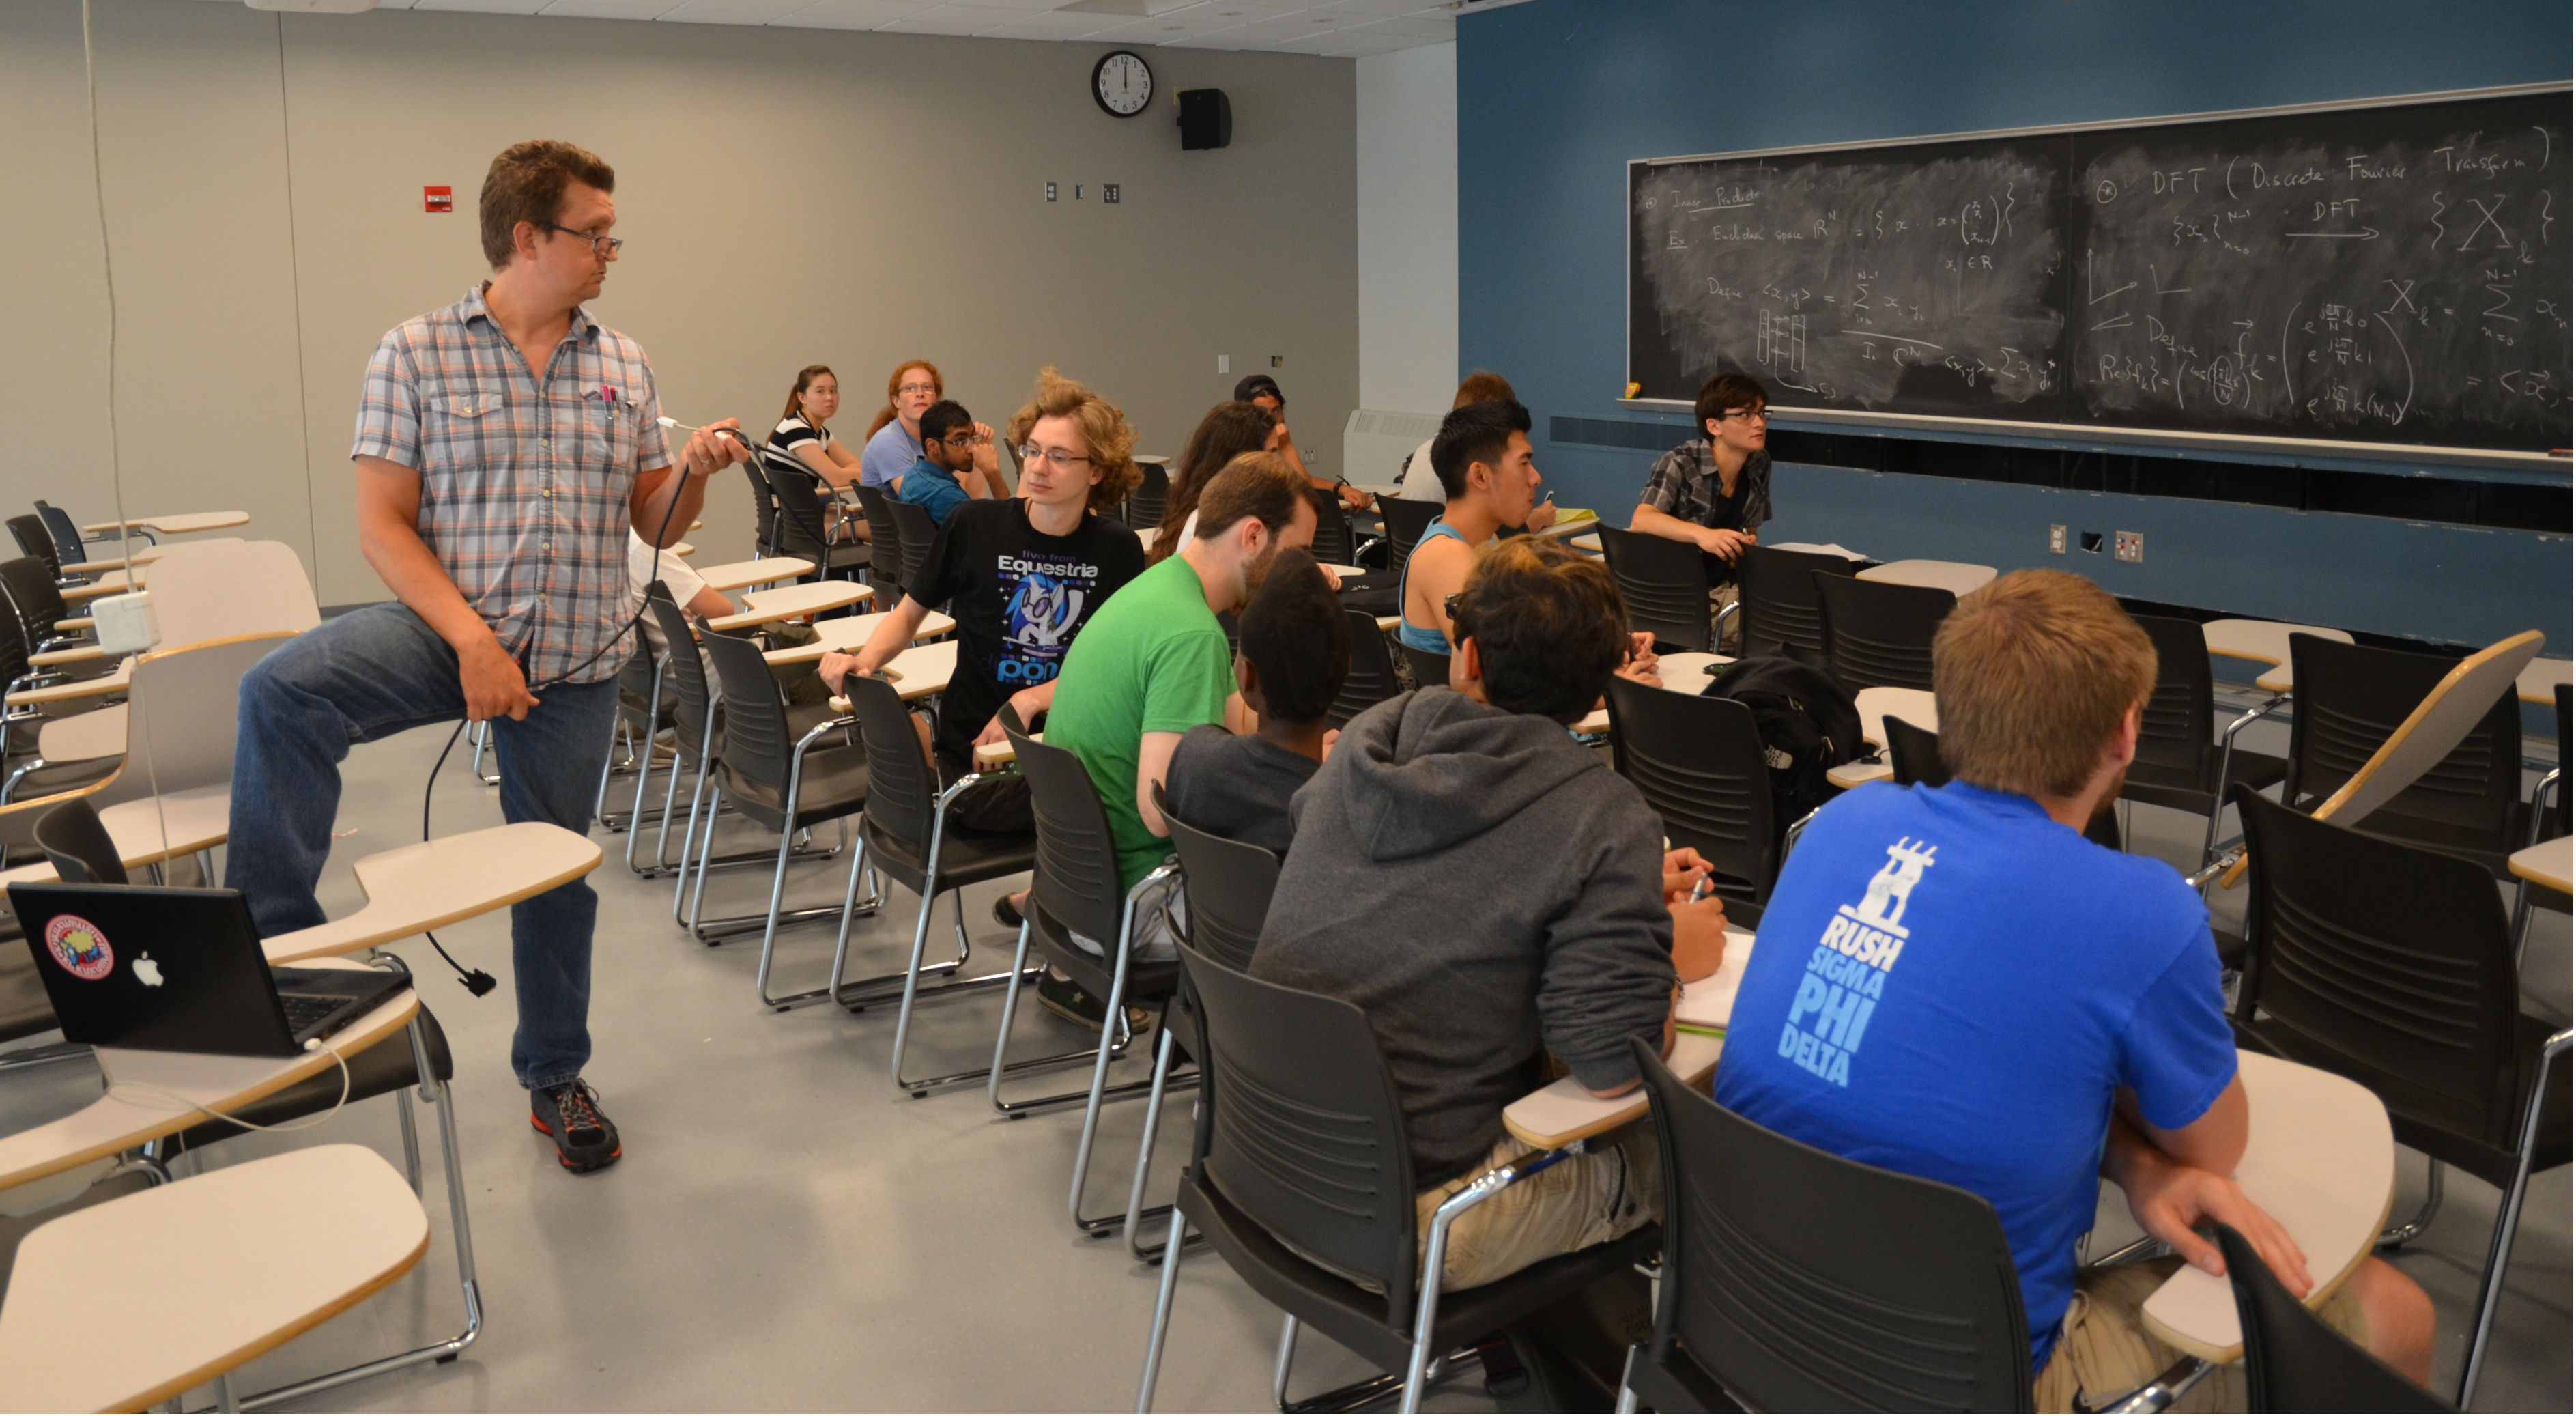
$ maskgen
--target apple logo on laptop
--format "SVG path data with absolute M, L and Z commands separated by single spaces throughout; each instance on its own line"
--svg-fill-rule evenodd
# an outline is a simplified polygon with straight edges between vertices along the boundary
M 148 987 L 160 987 L 164 981 L 159 966 L 146 951 L 138 956 L 132 964 L 132 971 L 139 982 Z

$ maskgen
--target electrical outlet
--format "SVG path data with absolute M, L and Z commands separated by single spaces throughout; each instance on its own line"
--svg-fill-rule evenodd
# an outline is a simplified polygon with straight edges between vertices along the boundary
M 1058 200 L 1058 194 L 1057 183 L 1047 181 L 1044 185 L 1044 198 L 1046 202 L 1053 203 Z
M 2114 554 L 2116 560 L 2139 565 L 2143 560 L 2143 533 L 2128 531 L 2115 531 L 2114 536 Z
M 2049 550 L 2051 554 L 2062 555 L 2067 553 L 2068 528 L 2061 524 L 2052 524 L 2049 528 Z
M 1230 373 L 1230 355 L 1220 354 L 1217 358 L 1217 373 L 1221 375 Z
M 1103 184 L 1102 189 L 1102 201 L 1106 204 L 1118 204 L 1121 199 L 1121 188 L 1119 184 Z
M 2103 548 L 2103 538 L 2101 532 L 2085 531 L 2080 533 L 2080 545 L 2082 550 L 2089 554 L 2099 554 Z

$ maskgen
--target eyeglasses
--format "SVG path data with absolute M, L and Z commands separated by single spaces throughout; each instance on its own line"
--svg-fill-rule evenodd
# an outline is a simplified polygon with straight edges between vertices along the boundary
M 939 441 L 946 445 L 957 445 L 972 446 L 977 440 L 977 435 L 970 430 L 960 430 L 945 435 Z
M 1747 422 L 1760 421 L 1767 424 L 1768 416 L 1767 409 L 1754 408 L 1730 410 L 1720 414 L 1721 420 L 1742 420 Z
M 1087 464 L 1093 460 L 1087 456 L 1073 454 L 1061 448 L 1048 450 L 1030 442 L 1016 450 L 1023 464 L 1035 463 L 1042 460 L 1059 472 L 1076 464 Z
M 905 383 L 896 388 L 897 395 L 936 395 L 939 391 L 938 386 L 930 383 Z
M 545 229 L 582 238 L 590 243 L 595 254 L 603 258 L 613 257 L 621 251 L 624 243 L 622 239 L 574 229 L 552 222 L 542 223 Z

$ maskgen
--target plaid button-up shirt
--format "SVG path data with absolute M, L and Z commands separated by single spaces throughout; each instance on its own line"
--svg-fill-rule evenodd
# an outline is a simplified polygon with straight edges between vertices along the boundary
M 1694 525 L 1710 526 L 1720 495 L 1720 479 L 1708 440 L 1701 439 L 1678 446 L 1657 458 L 1639 502 Z M 1738 473 L 1742 529 L 1753 530 L 1771 519 L 1770 486 L 1771 461 L 1767 451 L 1754 451 Z
M 466 599 L 534 681 L 598 682 L 616 675 L 623 656 L 603 649 L 624 631 L 632 609 L 626 574 L 631 497 L 639 472 L 673 462 L 661 428 L 654 379 L 640 345 L 577 310 L 539 380 L 494 318 L 479 287 L 455 305 L 407 321 L 384 335 L 367 369 L 352 456 L 374 456 L 421 472 L 419 534 Z

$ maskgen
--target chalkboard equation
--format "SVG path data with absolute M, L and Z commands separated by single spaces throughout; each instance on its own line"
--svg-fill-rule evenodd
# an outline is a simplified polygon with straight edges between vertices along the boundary
M 2564 91 L 1816 151 L 1631 164 L 1630 375 L 1646 398 L 1689 399 L 1707 374 L 1734 367 L 1763 376 L 1784 407 L 2427 446 L 2544 451 L 2570 443 L 2569 123 Z

